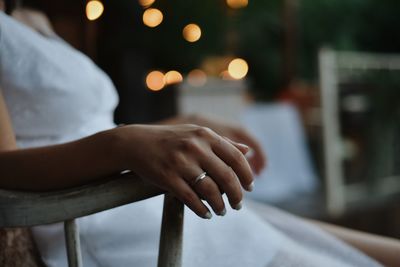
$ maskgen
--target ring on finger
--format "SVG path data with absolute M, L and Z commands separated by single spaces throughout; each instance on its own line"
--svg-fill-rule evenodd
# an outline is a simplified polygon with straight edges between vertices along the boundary
M 193 185 L 195 185 L 201 181 L 205 178 L 207 177 L 207 173 L 205 172 L 202 173 L 196 177 L 193 183 Z

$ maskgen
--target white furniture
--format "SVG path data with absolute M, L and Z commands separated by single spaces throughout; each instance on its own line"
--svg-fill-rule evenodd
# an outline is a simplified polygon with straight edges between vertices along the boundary
M 388 72 L 400 72 L 400 55 L 379 54 L 352 52 L 340 52 L 327 49 L 322 49 L 319 54 L 319 61 L 320 83 L 322 102 L 323 120 L 322 118 L 325 161 L 327 204 L 328 212 L 332 215 L 340 215 L 344 213 L 349 204 L 360 202 L 372 203 L 378 194 L 381 197 L 387 197 L 396 193 L 400 192 L 400 179 L 397 175 L 391 176 L 378 177 L 380 182 L 373 185 L 376 195 L 371 194 L 370 185 L 365 181 L 350 184 L 346 182 L 344 171 L 343 161 L 352 148 L 345 141 L 341 135 L 340 107 L 346 107 L 354 110 L 363 109 L 366 104 L 362 98 L 358 97 L 343 99 L 340 98 L 340 93 L 343 93 L 341 86 L 344 82 L 348 83 L 354 80 L 359 80 L 364 78 L 383 71 Z M 347 103 L 342 103 L 344 99 Z

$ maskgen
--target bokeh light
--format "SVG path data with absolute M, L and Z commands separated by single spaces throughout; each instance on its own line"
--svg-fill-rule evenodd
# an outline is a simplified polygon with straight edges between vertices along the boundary
M 156 0 L 139 0 L 139 4 L 144 7 L 148 7 L 152 5 L 155 1 Z
M 182 74 L 177 71 L 173 70 L 169 71 L 165 74 L 164 79 L 165 84 L 167 85 L 179 83 L 183 81 L 183 77 Z
M 240 79 L 244 78 L 247 74 L 249 69 L 248 66 L 247 62 L 243 59 L 239 58 L 236 58 L 229 63 L 228 70 L 230 76 L 235 79 Z
M 231 8 L 237 9 L 246 7 L 248 4 L 248 0 L 226 0 L 228 6 Z
M 143 22 L 146 26 L 151 27 L 156 27 L 162 23 L 163 19 L 163 15 L 161 11 L 157 9 L 153 8 L 150 8 L 146 10 L 145 11 L 143 14 Z
M 205 72 L 199 69 L 195 69 L 188 73 L 187 80 L 189 84 L 196 87 L 200 87 L 205 85 L 207 81 L 207 76 Z
M 185 26 L 183 30 L 183 36 L 186 41 L 190 42 L 194 42 L 198 41 L 201 37 L 202 31 L 201 33 L 201 28 L 196 24 L 189 24 Z
M 230 75 L 228 70 L 225 70 L 221 72 L 219 76 L 224 80 L 233 80 L 233 77 Z
M 159 91 L 163 89 L 165 85 L 164 76 L 164 75 L 162 72 L 158 71 L 152 71 L 147 75 L 146 80 L 146 84 L 149 90 L 155 91 Z
M 92 21 L 97 19 L 103 14 L 104 10 L 104 6 L 101 1 L 96 0 L 92 0 L 88 2 L 86 6 L 86 15 L 88 19 Z

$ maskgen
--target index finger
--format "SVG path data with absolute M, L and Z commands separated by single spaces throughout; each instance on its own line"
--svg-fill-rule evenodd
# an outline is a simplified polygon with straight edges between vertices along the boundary
M 257 141 L 255 137 L 254 137 L 249 133 L 245 130 L 241 129 L 243 130 L 241 130 L 237 132 L 237 136 L 239 140 L 252 148 L 254 153 L 250 160 L 251 163 L 257 173 L 260 172 L 262 168 L 266 165 L 267 159 L 267 158 L 262 148 L 261 144 Z
M 249 191 L 251 191 L 252 186 L 253 182 L 253 177 L 250 165 L 243 154 L 234 146 L 223 138 L 218 136 L 212 145 L 212 149 L 214 153 L 230 167 L 231 167 L 236 174 L 243 188 Z

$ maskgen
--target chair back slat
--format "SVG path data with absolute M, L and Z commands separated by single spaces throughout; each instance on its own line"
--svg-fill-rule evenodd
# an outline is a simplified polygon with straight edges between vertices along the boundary
M 166 193 L 164 200 L 163 214 L 160 240 L 158 262 L 158 267 L 178 267 L 182 266 L 182 256 L 183 234 L 184 212 L 184 204 L 172 196 Z
M 80 241 L 79 230 L 78 225 L 75 219 L 71 220 L 68 220 L 64 222 L 65 237 L 67 254 L 68 262 L 68 266 L 71 267 L 83 267 L 82 260 L 81 250 L 80 245 Z

